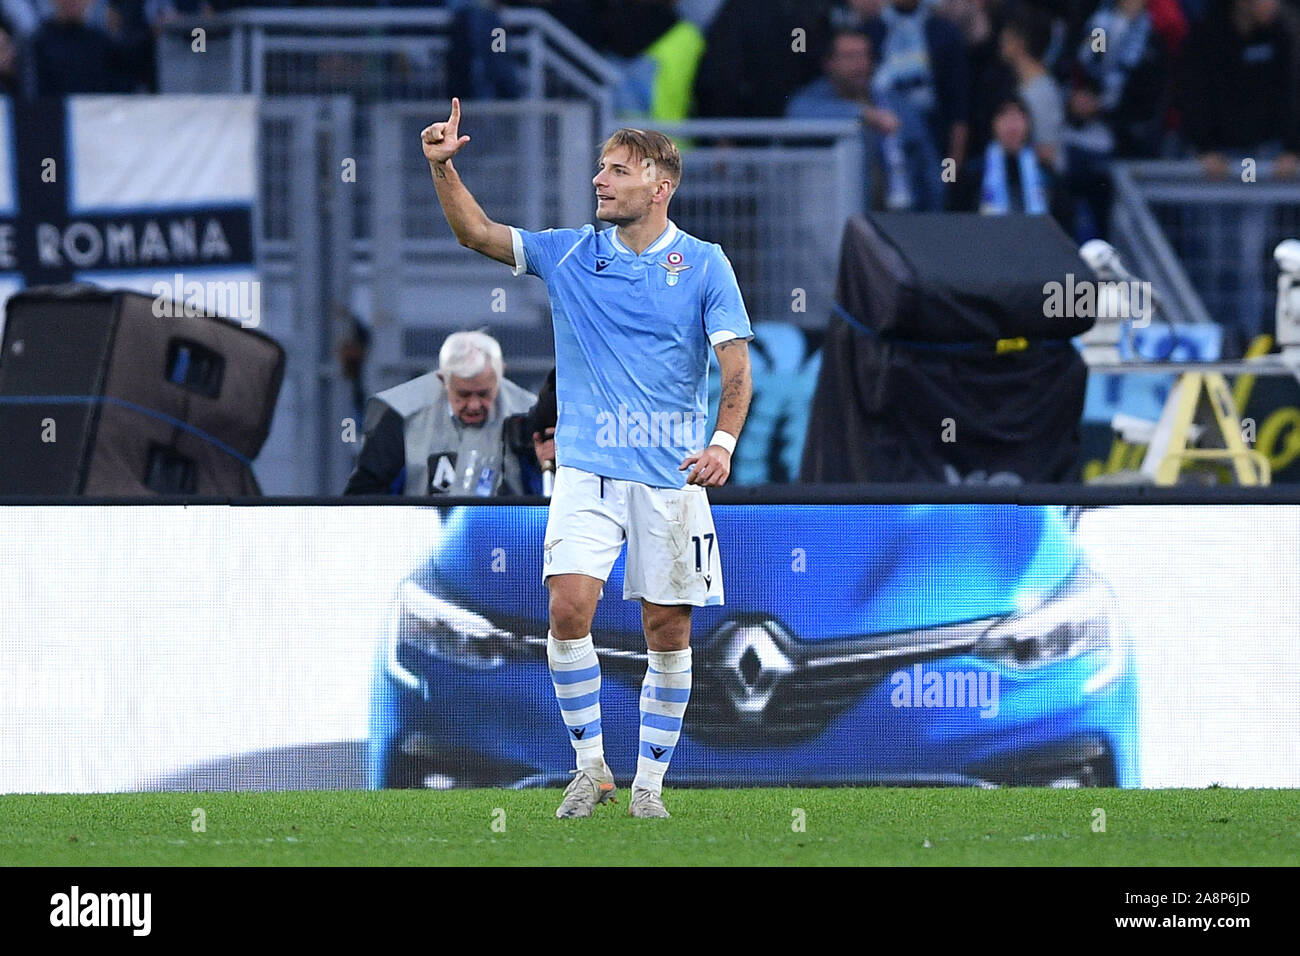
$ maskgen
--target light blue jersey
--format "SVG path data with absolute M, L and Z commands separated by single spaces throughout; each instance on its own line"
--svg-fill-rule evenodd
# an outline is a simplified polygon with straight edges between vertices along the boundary
M 732 267 L 719 246 L 690 236 L 670 222 L 663 235 L 638 256 L 617 238 L 615 227 L 598 232 L 592 226 L 531 232 L 512 228 L 517 276 L 527 272 L 547 283 L 554 324 L 558 420 L 556 434 L 557 462 L 605 477 L 637 481 L 655 487 L 683 488 L 686 472 L 679 470 L 684 457 L 706 447 L 709 350 L 731 338 L 752 338 L 750 324 Z

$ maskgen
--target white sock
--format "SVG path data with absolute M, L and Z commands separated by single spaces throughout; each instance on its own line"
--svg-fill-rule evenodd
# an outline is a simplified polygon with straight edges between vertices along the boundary
M 571 743 L 575 750 L 578 769 L 601 769 L 604 765 L 603 744 L 599 701 L 601 682 L 599 663 L 591 635 L 575 640 L 558 640 L 548 631 L 548 662 L 554 687 Z
M 690 694 L 692 678 L 690 648 L 678 651 L 664 652 L 648 651 L 648 670 L 643 682 L 640 703 L 641 722 L 639 756 L 633 788 L 661 792 L 665 775 L 680 735 L 684 715 Z

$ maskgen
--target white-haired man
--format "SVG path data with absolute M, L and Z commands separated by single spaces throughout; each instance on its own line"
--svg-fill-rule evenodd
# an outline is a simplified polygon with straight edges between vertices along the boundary
M 507 418 L 528 412 L 536 402 L 536 396 L 504 378 L 501 345 L 484 332 L 459 332 L 450 335 L 440 348 L 438 369 L 370 397 L 366 406 L 363 447 L 344 494 L 462 494 L 471 495 L 524 494 L 526 490 L 518 456 L 505 445 L 503 427 Z

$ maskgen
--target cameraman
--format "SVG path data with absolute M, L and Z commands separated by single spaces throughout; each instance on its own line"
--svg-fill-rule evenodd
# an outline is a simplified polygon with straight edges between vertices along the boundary
M 439 352 L 439 369 L 372 396 L 366 403 L 365 436 L 359 459 L 343 494 L 468 495 L 524 494 L 528 489 L 523 473 L 526 466 L 537 472 L 529 447 L 522 456 L 515 441 L 506 441 L 506 422 L 530 412 L 537 397 L 504 378 L 501 349 L 496 340 L 482 332 L 458 332 L 447 337 Z
M 550 496 L 555 467 L 555 450 L 554 437 L 557 419 L 557 410 L 555 386 L 556 373 L 553 367 L 539 392 L 537 403 L 525 414 L 512 416 L 506 423 L 505 432 L 507 446 L 514 452 L 520 463 L 525 493 Z

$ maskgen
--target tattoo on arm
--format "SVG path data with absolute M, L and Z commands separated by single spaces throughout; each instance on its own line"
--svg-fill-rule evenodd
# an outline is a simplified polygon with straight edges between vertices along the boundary
M 750 402 L 749 376 L 741 372 L 737 372 L 725 379 L 722 385 L 720 400 L 721 407 L 730 411 L 739 410 L 742 424 Z
M 434 178 L 436 179 L 445 180 L 447 177 L 445 166 L 441 163 L 432 163 L 431 166 Z
M 734 339 L 720 344 L 717 348 L 721 365 L 722 355 L 731 348 L 736 348 L 742 364 L 724 372 L 719 403 L 718 427 L 733 434 L 739 435 L 747 416 L 752 395 L 752 389 L 747 344 L 744 340 Z

